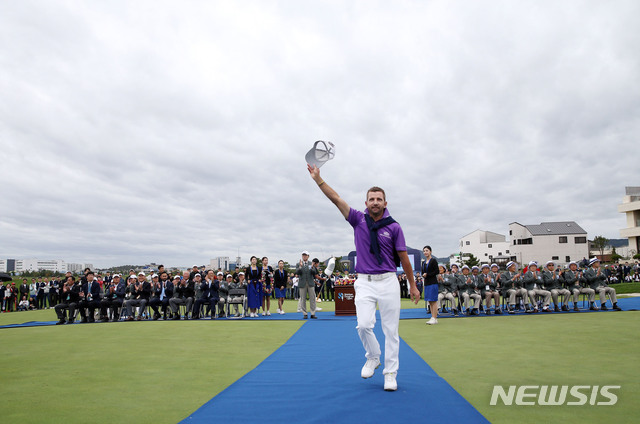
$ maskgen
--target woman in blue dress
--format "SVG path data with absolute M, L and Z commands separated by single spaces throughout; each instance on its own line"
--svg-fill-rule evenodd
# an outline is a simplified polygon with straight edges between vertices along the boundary
M 249 317 L 258 317 L 258 309 L 260 308 L 262 299 L 262 268 L 257 266 L 257 256 L 251 256 L 251 265 L 246 268 L 245 275 L 248 283 L 247 290 L 247 297 L 248 307 L 250 311 Z

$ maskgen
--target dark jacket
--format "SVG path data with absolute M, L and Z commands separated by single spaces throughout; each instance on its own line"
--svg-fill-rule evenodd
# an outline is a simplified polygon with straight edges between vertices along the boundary
M 434 284 L 438 284 L 437 277 L 439 273 L 439 268 L 437 260 L 432 256 L 429 261 L 422 263 L 421 269 L 421 273 L 424 279 L 424 286 L 432 285 Z

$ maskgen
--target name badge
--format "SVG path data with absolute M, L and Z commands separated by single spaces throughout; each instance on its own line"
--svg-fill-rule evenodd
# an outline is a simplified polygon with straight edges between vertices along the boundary
M 490 286 L 488 285 L 486 285 L 486 290 L 490 290 Z

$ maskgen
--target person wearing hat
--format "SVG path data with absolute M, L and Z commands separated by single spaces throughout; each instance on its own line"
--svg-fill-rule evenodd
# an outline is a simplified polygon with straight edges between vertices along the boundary
M 162 316 L 166 321 L 167 315 L 167 310 L 169 306 L 170 299 L 173 295 L 174 285 L 168 278 L 168 274 L 165 270 L 157 274 L 152 274 L 152 295 L 149 304 L 153 311 L 153 320 L 157 320 Z M 159 310 L 160 305 L 162 307 L 163 313 L 161 314 Z
M 508 314 L 515 314 L 516 304 L 516 297 L 519 296 L 525 301 L 527 294 L 524 288 L 516 286 L 516 282 L 521 283 L 521 273 L 516 273 L 517 267 L 517 263 L 511 261 L 506 264 L 506 271 L 501 274 L 499 278 L 503 297 L 508 300 Z
M 481 298 L 477 291 L 477 287 L 473 281 L 473 275 L 471 275 L 469 266 L 463 264 L 462 269 L 462 275 L 458 282 L 458 292 L 462 305 L 463 310 L 466 310 L 467 315 L 478 315 Z M 473 308 L 468 307 L 471 298 L 473 301 Z M 478 280 L 477 273 L 476 275 L 476 280 Z
M 185 319 L 189 319 L 189 314 L 192 309 L 192 304 L 193 306 L 195 292 L 194 287 L 194 282 L 189 279 L 190 275 L 190 271 L 185 271 L 182 279 L 179 275 L 173 276 L 174 292 L 174 296 L 168 301 L 172 310 L 172 320 L 180 320 L 181 318 L 178 307 L 181 305 L 185 305 Z
M 417 288 L 402 228 L 391 216 L 387 208 L 386 194 L 382 188 L 375 186 L 367 190 L 365 201 L 366 210 L 362 212 L 350 207 L 321 177 L 319 169 L 315 166 L 308 165 L 309 174 L 323 193 L 336 207 L 353 228 L 357 259 L 356 268 L 358 278 L 354 286 L 358 333 L 365 349 L 365 356 L 367 360 L 361 370 L 361 378 L 371 378 L 380 364 L 381 349 L 373 330 L 376 322 L 376 306 L 379 307 L 381 324 L 385 338 L 384 391 L 397 391 L 396 375 L 399 365 L 399 319 L 401 307 L 400 288 L 396 274 L 397 267 L 401 265 L 409 280 L 411 300 L 416 304 L 420 301 L 420 294 Z
M 595 302 L 595 291 L 592 289 L 584 286 L 585 282 L 582 276 L 582 272 L 579 271 L 577 263 L 573 261 L 569 263 L 569 269 L 562 273 L 565 288 L 572 292 L 573 296 L 574 311 L 579 312 L 578 303 L 579 294 L 585 294 L 589 295 L 590 310 L 597 310 L 594 304 Z
M 608 286 L 606 281 L 606 277 L 600 266 L 600 260 L 594 256 L 589 262 L 589 268 L 584 273 L 584 277 L 592 290 L 598 293 L 601 305 L 600 310 L 607 310 L 606 303 L 606 295 L 610 295 L 614 310 L 621 310 L 617 304 L 616 290 Z
M 455 274 L 451 273 L 447 273 L 444 265 L 439 265 L 438 286 L 438 307 L 441 307 L 441 312 L 446 314 L 446 309 L 443 303 L 444 299 L 450 300 L 452 312 L 456 317 L 458 314 L 455 296 L 455 292 L 457 288 L 457 278 Z
M 299 276 L 298 286 L 299 294 L 299 302 L 298 307 L 303 314 L 303 319 L 307 319 L 307 314 L 306 299 L 308 294 L 309 302 L 309 309 L 311 318 L 316 319 L 316 314 L 315 278 L 318 273 L 318 269 L 309 261 L 309 253 L 303 250 L 301 259 L 297 265 L 295 273 Z
M 130 299 L 124 302 L 127 312 L 127 321 L 134 321 L 135 313 L 134 307 L 139 308 L 139 312 L 137 318 L 138 321 L 140 321 L 149 300 L 151 293 L 151 284 L 146 280 L 144 272 L 139 272 L 136 280 L 130 286 Z M 130 281 L 134 279 L 130 277 Z
M 205 279 L 203 282 L 200 274 L 196 273 L 194 277 L 194 282 L 196 286 L 200 286 L 201 296 L 195 301 L 193 309 L 193 315 L 192 319 L 196 320 L 200 319 L 200 312 L 203 306 L 207 304 L 210 312 L 211 319 L 215 319 L 216 313 L 216 308 L 219 298 L 218 290 L 219 286 L 219 280 L 214 277 L 214 270 L 209 270 L 206 275 Z
M 105 282 L 105 286 L 104 295 L 100 303 L 100 320 L 104 323 L 109 321 L 108 309 L 111 311 L 111 321 L 118 321 L 126 290 L 126 284 L 123 280 L 122 282 L 119 274 L 115 273 L 111 278 L 110 282 Z
M 563 282 L 560 273 L 555 268 L 555 264 L 553 261 L 549 261 L 545 264 L 546 268 L 542 273 L 542 278 L 545 289 L 549 291 L 553 300 L 555 312 L 568 311 L 568 302 L 571 295 L 570 291 L 563 287 Z M 562 296 L 561 301 L 562 304 L 560 308 L 558 301 L 559 295 Z
M 499 274 L 497 273 L 498 266 L 494 264 L 496 269 L 496 273 L 491 271 L 492 267 L 486 263 L 481 266 L 481 297 L 485 300 L 486 310 L 486 314 L 490 316 L 491 304 L 493 298 L 494 310 L 494 314 L 503 314 L 500 305 L 499 278 Z
M 543 306 L 542 312 L 551 312 L 548 307 L 551 299 L 551 293 L 543 288 L 542 274 L 537 270 L 537 262 L 531 261 L 529 264 L 528 269 L 523 278 L 523 282 L 529 298 L 532 308 L 531 310 L 528 303 L 525 307 L 527 313 L 540 312 L 537 303 L 536 296 L 543 296 L 542 306 Z

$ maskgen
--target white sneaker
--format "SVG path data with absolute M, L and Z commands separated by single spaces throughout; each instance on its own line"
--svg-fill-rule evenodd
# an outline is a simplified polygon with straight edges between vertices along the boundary
M 431 325 L 439 324 L 438 323 L 437 319 L 433 318 L 435 317 L 431 317 L 426 323 L 426 324 Z
M 266 312 L 264 310 L 262 313 L 262 316 L 266 316 Z
M 316 307 L 316 311 L 322 311 L 322 308 Z
M 270 311 L 267 311 L 266 314 L 268 316 L 272 315 L 271 314 Z
M 317 299 L 317 302 L 320 303 L 323 301 L 321 299 Z
M 373 376 L 375 371 L 380 365 L 380 363 L 379 358 L 374 358 L 372 359 L 368 359 L 362 368 L 361 373 L 361 377 L 367 379 L 365 378 L 369 378 Z
M 384 390 L 387 391 L 393 391 L 397 390 L 397 388 L 396 373 L 389 373 L 384 375 Z
M 286 313 L 282 310 L 280 310 L 279 314 L 283 315 L 284 314 Z
M 299 306 L 297 309 L 297 312 L 302 312 L 301 308 Z
M 277 307 L 276 313 L 280 313 L 282 311 L 278 308 Z

